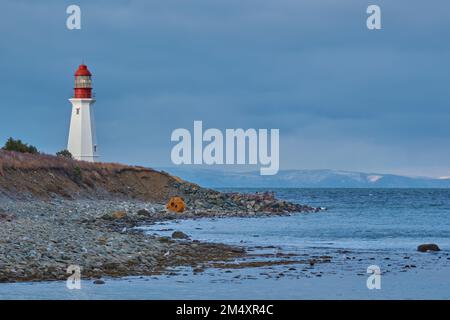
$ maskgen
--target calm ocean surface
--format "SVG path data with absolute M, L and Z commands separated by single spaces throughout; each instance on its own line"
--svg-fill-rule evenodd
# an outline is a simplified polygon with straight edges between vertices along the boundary
M 0 284 L 0 298 L 30 299 L 252 299 L 390 299 L 450 299 L 450 190 L 444 189 L 274 189 L 278 198 L 313 206 L 326 207 L 326 211 L 282 217 L 201 219 L 163 222 L 143 228 L 148 234 L 169 235 L 175 230 L 180 230 L 198 240 L 242 245 L 253 249 L 259 246 L 276 246 L 276 250 L 288 252 L 329 255 L 333 256 L 333 262 L 316 267 L 304 273 L 281 277 L 276 276 L 280 272 L 288 274 L 287 267 L 236 269 L 225 273 L 221 270 L 209 269 L 200 274 L 193 274 L 191 270 L 181 268 L 180 275 L 137 278 L 107 279 L 106 285 L 96 286 L 90 281 L 83 281 L 83 290 L 67 290 L 63 282 Z M 366 286 L 366 268 L 372 264 L 379 265 L 383 273 L 382 290 L 368 290 Z M 430 242 L 439 244 L 442 251 L 438 253 L 417 253 L 417 245 Z M 265 190 L 249 189 L 225 190 L 226 191 L 253 192 Z M 414 264 L 414 268 L 405 269 L 405 265 Z M 275 276 L 262 276 L 272 272 Z M 305 267 L 298 265 L 297 271 Z M 316 277 L 316 271 L 320 273 L 321 277 Z
M 362 248 L 366 249 L 387 248 L 398 249 L 416 248 L 418 244 L 430 242 L 438 243 L 442 247 L 450 249 L 450 189 L 273 189 L 279 198 L 319 207 L 325 207 L 329 210 L 318 213 L 296 215 L 289 217 L 284 217 L 249 219 L 226 219 L 218 223 L 208 222 L 201 223 L 210 226 L 204 232 L 194 231 L 199 237 L 206 239 L 210 238 L 220 241 L 233 242 L 234 238 L 246 237 L 248 241 L 252 239 L 257 242 L 266 241 L 273 244 L 296 245 L 318 245 L 348 248 Z M 242 189 L 241 192 L 254 192 L 258 189 Z M 262 240 L 251 236 L 258 234 Z

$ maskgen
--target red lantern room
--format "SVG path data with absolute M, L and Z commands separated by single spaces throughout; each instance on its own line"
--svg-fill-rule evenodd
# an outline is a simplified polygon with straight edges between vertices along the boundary
M 74 98 L 83 98 L 90 99 L 92 96 L 92 86 L 91 77 L 92 75 L 85 64 L 81 64 L 75 74 L 75 79 Z

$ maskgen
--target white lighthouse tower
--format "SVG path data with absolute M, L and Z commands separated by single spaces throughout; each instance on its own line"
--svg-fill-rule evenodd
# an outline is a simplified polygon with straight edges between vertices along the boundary
M 74 159 L 91 162 L 95 162 L 98 158 L 98 154 L 94 120 L 93 105 L 96 101 L 92 97 L 92 89 L 91 74 L 86 65 L 81 64 L 75 74 L 75 78 L 74 97 L 68 100 L 72 103 L 72 111 L 67 149 L 72 155 Z

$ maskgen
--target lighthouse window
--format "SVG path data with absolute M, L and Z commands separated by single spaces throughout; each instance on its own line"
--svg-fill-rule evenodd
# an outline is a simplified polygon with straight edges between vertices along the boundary
M 78 88 L 90 88 L 92 83 L 91 82 L 91 78 L 88 76 L 77 76 L 75 82 L 75 86 Z
M 80 109 L 78 107 L 76 110 L 76 114 L 79 115 Z

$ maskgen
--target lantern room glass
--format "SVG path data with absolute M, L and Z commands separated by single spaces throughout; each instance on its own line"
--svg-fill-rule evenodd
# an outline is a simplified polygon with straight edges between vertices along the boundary
M 92 87 L 91 78 L 90 76 L 77 76 L 75 79 L 75 87 L 78 88 L 90 88 Z

